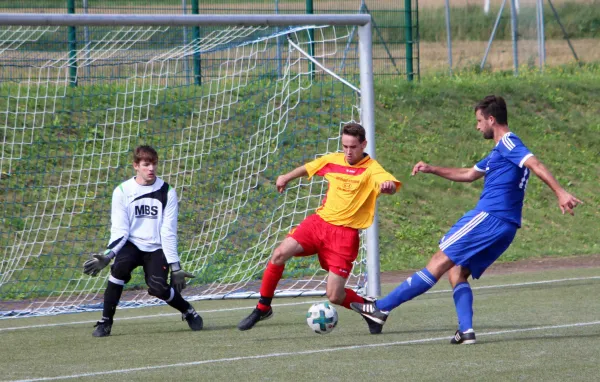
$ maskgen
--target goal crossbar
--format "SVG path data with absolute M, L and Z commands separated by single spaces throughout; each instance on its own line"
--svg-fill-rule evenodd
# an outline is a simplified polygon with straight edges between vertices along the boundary
M 0 25 L 13 26 L 118 26 L 126 25 L 131 26 L 157 26 L 161 25 L 184 26 L 212 26 L 225 25 L 248 26 L 256 25 L 279 26 L 306 25 L 350 25 L 365 26 L 371 22 L 371 16 L 367 14 L 335 15 L 305 15 L 301 14 L 275 15 L 266 14 L 260 15 L 175 15 L 131 14 L 120 15 L 110 14 L 20 14 L 9 13 L 0 15 Z

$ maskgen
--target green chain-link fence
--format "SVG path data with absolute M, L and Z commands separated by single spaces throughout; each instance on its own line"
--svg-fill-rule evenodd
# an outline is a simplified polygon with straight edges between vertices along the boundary
M 419 76 L 419 55 L 418 0 L 380 0 L 374 1 L 352 0 L 164 0 L 24 0 L 16 2 L 0 1 L 0 13 L 52 13 L 105 14 L 211 14 L 270 14 L 313 13 L 317 14 L 332 13 L 368 13 L 372 14 L 374 27 L 373 48 L 374 70 L 376 75 L 398 75 L 412 79 Z M 195 37 L 193 28 L 181 28 L 163 36 L 162 40 L 149 42 L 148 49 L 162 50 L 189 42 Z M 69 36 L 65 35 L 63 41 L 40 41 L 35 48 L 47 51 L 69 51 Z M 90 38 L 90 28 L 78 28 L 70 33 L 76 33 L 76 41 L 85 44 Z

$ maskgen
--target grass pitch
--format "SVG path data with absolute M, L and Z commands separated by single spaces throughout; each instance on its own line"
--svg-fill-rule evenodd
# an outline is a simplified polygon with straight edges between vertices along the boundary
M 597 292 L 600 282 L 600 267 L 490 276 L 472 283 L 475 296 L 475 326 L 479 342 L 473 346 L 452 346 L 448 342 L 456 327 L 454 308 L 448 284 L 443 280 L 431 292 L 404 305 L 392 313 L 381 335 L 370 335 L 361 316 L 339 307 L 339 325 L 330 335 L 318 335 L 311 332 L 305 322 L 305 312 L 315 299 L 277 299 L 275 306 L 275 316 L 246 332 L 237 331 L 236 325 L 252 308 L 254 301 L 214 301 L 193 303 L 205 318 L 205 331 L 191 332 L 174 311 L 167 307 L 119 310 L 112 337 L 98 339 L 91 336 L 93 323 L 100 313 L 92 313 L 0 321 L 0 365 L 2 380 L 57 380 L 76 379 L 102 381 L 111 378 L 134 381 L 163 380 L 288 380 L 325 379 L 339 381 L 374 378 L 389 380 L 462 380 L 466 379 L 505 380 L 596 380 L 600 330 L 597 313 L 600 308 Z M 396 285 L 385 285 L 386 292 Z

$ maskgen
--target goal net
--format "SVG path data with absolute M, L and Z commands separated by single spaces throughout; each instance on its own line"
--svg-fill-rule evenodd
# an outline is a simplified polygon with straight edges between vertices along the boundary
M 142 143 L 155 147 L 159 154 L 158 175 L 176 189 L 179 199 L 178 249 L 183 269 L 196 274 L 182 294 L 189 300 L 258 297 L 261 276 L 273 249 L 294 226 L 321 205 L 328 184 L 319 177 L 291 182 L 283 195 L 275 192 L 275 177 L 324 154 L 339 151 L 341 125 L 351 121 L 362 122 L 361 85 L 372 73 L 360 73 L 359 27 L 348 22 L 333 26 L 326 22 L 213 25 L 183 26 L 176 23 L 156 25 L 120 25 L 82 24 L 29 22 L 17 26 L 5 16 L 0 21 L 0 202 L 3 210 L 0 226 L 0 317 L 52 314 L 100 309 L 109 271 L 108 267 L 95 278 L 82 274 L 82 265 L 91 253 L 102 251 L 109 239 L 111 194 L 114 188 L 133 175 L 131 150 Z M 275 296 L 324 295 L 326 273 L 313 256 L 289 261 Z M 138 268 L 125 288 L 120 306 L 144 306 L 162 303 L 147 294 L 142 269 Z M 362 233 L 362 247 L 347 285 L 356 289 L 365 287 L 367 262 L 365 237 Z

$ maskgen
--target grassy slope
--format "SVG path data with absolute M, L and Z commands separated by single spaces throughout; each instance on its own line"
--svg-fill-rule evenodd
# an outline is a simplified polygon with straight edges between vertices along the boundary
M 560 183 L 585 202 L 574 217 L 561 215 L 552 192 L 535 175 L 530 179 L 525 202 L 523 226 L 513 244 L 501 259 L 507 261 L 528 257 L 561 256 L 598 253 L 600 249 L 597 234 L 600 215 L 597 187 L 600 173 L 600 112 L 600 68 L 594 67 L 583 70 L 572 68 L 554 69 L 544 75 L 524 72 L 517 78 L 507 73 L 477 75 L 466 73 L 453 78 L 437 77 L 423 79 L 421 83 L 411 85 L 402 81 L 379 83 L 376 88 L 377 115 L 377 158 L 405 184 L 400 195 L 382 198 L 380 206 L 382 269 L 387 270 L 421 267 L 437 248 L 437 241 L 460 216 L 475 205 L 482 187 L 482 181 L 469 184 L 454 183 L 431 175 L 408 176 L 412 167 L 419 159 L 450 167 L 471 166 L 491 150 L 492 142 L 483 140 L 476 130 L 472 107 L 483 96 L 493 93 L 504 96 L 508 102 L 510 127 L 548 167 Z

